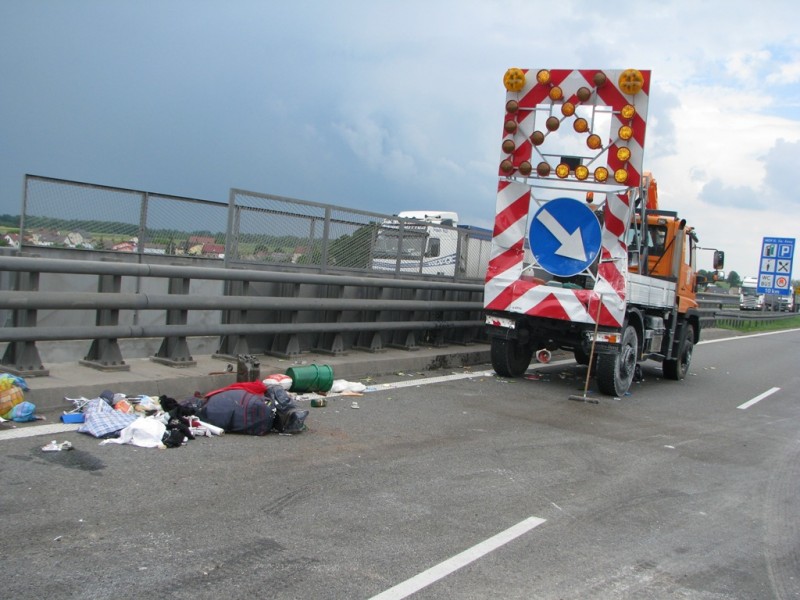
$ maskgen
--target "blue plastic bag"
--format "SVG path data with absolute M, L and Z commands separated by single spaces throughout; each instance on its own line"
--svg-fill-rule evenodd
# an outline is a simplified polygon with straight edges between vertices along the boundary
M 10 414 L 11 421 L 20 422 L 27 422 L 36 420 L 35 412 L 36 408 L 34 404 L 28 401 L 24 401 L 14 406 Z

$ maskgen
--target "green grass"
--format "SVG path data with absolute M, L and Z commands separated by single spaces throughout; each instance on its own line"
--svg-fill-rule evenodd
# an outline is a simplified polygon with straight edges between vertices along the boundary
M 800 315 L 788 318 L 772 320 L 750 319 L 742 321 L 736 325 L 728 324 L 718 324 L 717 327 L 723 329 L 748 332 L 775 331 L 789 329 L 800 328 Z

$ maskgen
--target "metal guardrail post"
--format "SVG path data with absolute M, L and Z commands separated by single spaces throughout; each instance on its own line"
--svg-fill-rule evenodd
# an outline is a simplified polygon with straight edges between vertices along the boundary
M 379 352 L 384 350 L 382 331 L 377 330 L 375 331 L 369 331 L 359 332 L 353 348 L 357 350 L 374 353 Z M 376 311 L 362 310 L 359 313 L 359 321 L 366 322 L 377 321 Z M 367 299 L 376 299 L 382 296 L 383 288 L 370 288 L 364 291 Z
M 408 351 L 420 350 L 417 341 L 417 332 L 413 330 L 404 331 L 399 330 L 391 333 L 391 340 L 388 346 L 401 349 Z M 410 299 L 407 297 L 412 290 L 399 290 L 395 293 L 405 296 L 404 300 Z M 392 321 L 396 320 L 396 312 L 392 311 L 388 313 L 388 320 Z M 388 294 L 392 294 L 392 290 L 385 290 Z
M 130 370 L 130 365 L 126 364 L 122 357 L 117 338 L 99 338 L 93 340 L 88 354 L 78 363 L 98 370 L 109 371 L 119 371 Z M 121 275 L 99 274 L 98 293 L 118 294 L 121 289 Z M 119 309 L 97 308 L 96 323 L 98 327 L 119 325 Z
M 301 348 L 300 341 L 296 333 L 273 334 L 271 342 L 268 349 L 263 353 L 281 358 L 291 358 L 295 357 L 301 353 Z M 291 323 L 293 324 L 298 322 L 298 315 L 297 311 L 284 311 L 278 311 L 278 323 Z M 293 292 L 290 294 L 280 294 L 281 297 L 299 297 L 299 289 L 301 284 L 297 283 L 285 283 L 280 285 L 282 290 L 289 289 Z
M 155 362 L 175 367 L 187 367 L 196 365 L 197 363 L 190 354 L 186 336 L 166 336 L 162 342 L 160 349 L 151 359 Z M 186 325 L 188 321 L 188 310 L 182 309 L 171 309 L 166 311 L 166 325 Z M 190 278 L 170 278 L 168 285 L 169 294 L 187 295 L 189 292 Z
M 239 355 L 251 355 L 246 336 L 235 334 L 221 336 L 218 351 L 212 355 L 215 358 L 227 360 L 236 360 Z M 233 297 L 245 297 L 249 295 L 249 282 L 241 280 L 229 281 L 225 283 L 225 295 Z M 247 322 L 247 310 L 243 309 L 230 309 L 222 311 L 222 324 L 243 324 Z
M 319 335 L 315 350 L 320 353 L 334 355 L 344 355 L 345 353 L 343 337 L 340 332 L 326 332 Z M 336 310 L 334 311 L 323 311 L 321 321 L 328 323 L 342 323 L 342 310 Z M 335 298 L 339 299 L 343 298 L 344 286 L 335 286 L 331 294 L 331 286 L 325 285 L 327 292 L 326 298 Z
M 35 341 L 11 341 L 8 345 L 0 364 L 0 371 L 23 377 L 29 377 L 48 376 L 50 371 L 43 366 Z M 15 273 L 14 278 L 16 282 L 15 288 L 19 291 L 38 292 L 39 284 L 39 272 L 32 271 Z M 15 309 L 12 314 L 12 327 L 28 327 L 35 328 L 37 324 L 37 309 Z

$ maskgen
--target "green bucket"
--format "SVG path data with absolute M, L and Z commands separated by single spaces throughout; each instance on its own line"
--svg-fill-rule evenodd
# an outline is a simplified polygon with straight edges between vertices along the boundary
M 306 366 L 294 367 L 289 368 L 286 373 L 292 380 L 291 392 L 326 392 L 330 390 L 333 384 L 333 369 L 327 365 L 319 365 L 314 364 Z

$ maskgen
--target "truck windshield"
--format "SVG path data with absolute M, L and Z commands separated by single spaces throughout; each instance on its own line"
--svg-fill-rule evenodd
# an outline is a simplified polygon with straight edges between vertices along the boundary
M 426 234 L 422 232 L 410 231 L 405 230 L 401 241 L 399 231 L 382 230 L 378 233 L 375 244 L 374 255 L 377 258 L 395 258 L 399 255 L 402 259 L 420 259 L 425 248 Z
M 756 287 L 741 287 L 741 292 L 743 296 L 757 296 L 759 295 Z

